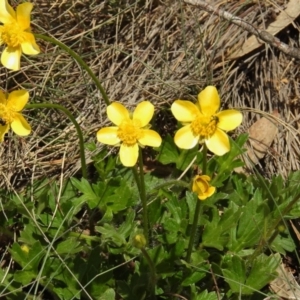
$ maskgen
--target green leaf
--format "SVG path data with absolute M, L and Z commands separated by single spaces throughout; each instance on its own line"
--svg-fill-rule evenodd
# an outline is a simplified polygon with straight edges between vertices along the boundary
M 85 178 L 81 178 L 81 181 L 80 181 L 75 178 L 71 178 L 71 181 L 72 183 L 77 189 L 83 193 L 83 194 L 80 199 L 84 199 L 88 204 L 91 209 L 97 207 L 99 204 L 100 199 L 98 195 L 95 192 L 90 184 Z
M 243 294 L 252 294 L 254 290 L 258 291 L 274 279 L 276 275 L 276 270 L 280 263 L 281 263 L 281 259 L 280 254 L 277 253 L 269 256 L 262 254 L 255 258 L 254 262 L 251 265 L 251 271 L 246 281 L 246 285 L 243 289 Z
M 136 225 L 134 222 L 135 215 L 135 211 L 131 209 L 129 210 L 128 210 L 125 222 L 119 227 L 118 232 L 126 238 L 129 237 L 129 236 L 133 230 L 136 226 Z
M 200 293 L 200 294 L 196 296 L 195 300 L 218 300 L 219 298 L 217 294 L 215 293 L 217 292 L 210 292 L 209 294 L 207 290 L 204 290 L 204 291 Z
M 180 154 L 176 162 L 176 168 L 183 171 L 184 170 L 190 165 L 192 161 L 196 158 L 196 161 L 193 163 L 196 164 L 200 162 L 202 155 L 202 151 L 200 154 L 198 145 L 193 148 L 189 150 L 182 150 L 181 149 Z
M 186 200 L 189 210 L 189 215 L 188 213 L 189 219 L 189 224 L 192 224 L 194 219 L 194 215 L 196 207 L 197 201 L 200 201 L 195 193 L 187 191 L 186 194 Z
M 164 138 L 158 158 L 158 161 L 162 163 L 162 164 L 166 164 L 175 163 L 178 170 L 184 170 L 191 162 L 195 157 L 196 156 L 198 157 L 197 162 L 201 159 L 202 155 L 203 154 L 198 152 L 198 146 L 194 147 L 193 149 L 187 150 L 179 150 L 174 142 L 173 138 L 169 135 L 168 135 Z
M 26 246 L 25 248 L 21 248 L 21 247 L 18 243 L 14 243 L 11 248 L 10 251 L 11 254 L 13 259 L 21 266 L 25 269 L 31 270 L 31 269 L 37 272 L 39 263 L 44 254 L 44 250 L 42 246 L 39 241 L 37 241 L 31 246 L 24 245 Z
M 124 236 L 117 231 L 113 226 L 108 224 L 104 224 L 103 226 L 97 226 L 95 227 L 96 231 L 102 234 L 103 241 L 112 243 L 116 246 L 119 247 L 123 245 L 126 245 L 126 241 Z
M 113 185 L 113 189 L 110 185 L 111 181 L 108 184 L 108 190 L 107 194 L 111 192 L 113 193 L 110 195 L 104 195 L 101 201 L 106 204 L 106 206 L 110 208 L 114 214 L 115 213 L 116 213 L 127 208 L 129 204 L 131 205 L 135 203 L 130 203 L 133 197 L 132 190 L 128 187 L 127 182 L 122 180 L 121 182 L 118 182 L 118 188 Z
M 175 220 L 171 218 L 167 218 L 164 222 L 163 224 L 165 229 L 169 232 L 169 234 L 167 234 L 167 239 L 169 235 L 169 239 L 170 238 L 170 234 L 171 234 L 172 237 L 171 240 L 169 240 L 169 244 L 171 244 L 177 240 L 177 234 L 179 230 L 180 232 L 180 224 L 178 224 Z M 172 239 L 172 243 L 171 241 Z
M 285 237 L 280 234 L 278 235 L 277 235 L 275 239 L 272 243 L 271 245 L 271 249 L 275 252 L 278 252 L 285 256 L 286 252 L 286 251 L 291 252 L 295 251 L 296 247 L 296 246 L 291 236 L 289 236 Z
M 229 254 L 224 256 L 223 260 L 223 264 L 226 265 L 226 268 L 222 268 L 222 272 L 225 280 L 229 285 L 233 293 L 240 293 L 244 287 L 244 286 L 246 279 L 246 270 L 244 261 L 239 257 L 235 255 L 233 257 Z
M 36 279 L 37 274 L 31 270 L 16 270 L 14 274 L 14 280 L 17 282 L 21 283 L 22 285 L 26 285 L 31 282 L 35 277 Z
M 183 280 L 182 285 L 183 286 L 188 286 L 192 284 L 196 283 L 202 279 L 206 276 L 206 270 L 204 271 L 193 271 L 188 277 Z
M 101 300 L 115 300 L 116 295 L 114 290 L 110 288 L 106 290 L 100 297 L 100 298 L 97 299 Z
M 69 286 L 65 287 L 54 287 L 53 290 L 61 300 L 78 299 L 80 299 L 80 295 L 81 293 L 77 290 Z
M 231 225 L 231 220 L 232 219 L 228 218 L 224 219 L 225 231 L 222 224 L 220 220 L 219 212 L 217 208 L 212 208 L 212 218 L 211 222 L 207 222 L 205 225 L 202 237 L 202 245 L 206 247 L 212 247 L 217 249 L 221 251 L 223 250 L 224 246 L 227 242 L 229 237 L 229 229 Z M 229 228 L 227 228 L 228 226 L 225 221 L 227 219 L 227 223 L 229 223 Z M 226 217 L 230 215 L 228 214 L 227 213 Z
M 178 159 L 179 156 L 178 149 L 174 142 L 173 138 L 169 135 L 167 135 L 164 139 L 162 143 L 160 152 L 158 157 L 158 161 L 164 164 L 176 163 Z
M 191 262 L 193 266 L 196 266 L 203 265 L 204 262 L 206 262 L 210 255 L 206 250 L 202 249 L 201 249 L 192 253 L 191 258 Z
M 186 243 L 184 239 L 182 238 L 178 238 L 176 242 L 172 248 L 171 249 L 170 254 L 170 258 L 173 260 L 171 261 L 175 261 L 175 259 L 180 258 L 182 256 L 185 249 L 185 245 Z
M 236 235 L 234 244 L 231 240 L 230 250 L 234 252 L 238 252 L 243 249 L 253 247 L 257 244 L 262 236 L 264 236 L 266 228 L 265 227 L 268 222 L 268 217 L 270 213 L 266 203 L 264 203 L 261 197 L 261 192 L 257 189 L 252 199 L 245 206 L 240 209 L 240 215 L 238 218 L 238 223 Z
M 246 271 L 245 261 L 241 258 L 235 255 L 233 257 L 229 254 L 224 256 L 222 264 L 222 272 L 224 276 L 225 281 L 229 284 L 232 292 L 244 295 L 249 295 L 256 291 L 259 291 L 272 280 L 273 280 L 276 273 L 276 269 L 280 263 L 281 259 L 280 254 L 276 253 L 278 254 L 268 256 L 264 254 L 260 255 L 253 260 L 248 262 L 249 266 L 248 266 Z
M 59 243 L 58 244 L 56 248 L 57 253 L 61 255 L 64 254 L 73 254 L 82 251 L 83 247 L 81 246 L 80 248 L 80 243 L 77 238 L 69 238 Z

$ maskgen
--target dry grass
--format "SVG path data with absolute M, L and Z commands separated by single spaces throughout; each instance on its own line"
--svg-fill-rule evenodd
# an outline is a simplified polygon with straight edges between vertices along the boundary
M 33 31 L 53 36 L 69 46 L 83 58 L 102 82 L 110 99 L 120 101 L 130 107 L 144 99 L 150 100 L 159 109 L 167 107 L 176 99 L 193 99 L 206 85 L 213 84 L 218 87 L 225 107 L 244 107 L 245 121 L 239 131 L 244 133 L 258 116 L 252 110 L 270 113 L 275 109 L 279 110 L 282 124 L 277 138 L 263 162 L 265 174 L 281 174 L 285 176 L 292 170 L 299 169 L 298 117 L 300 88 L 299 63 L 266 45 L 251 54 L 234 61 L 228 59 L 229 55 L 242 44 L 248 36 L 246 32 L 224 20 L 178 1 L 168 0 L 162 2 L 154 0 L 134 1 L 126 0 L 84 0 L 50 1 L 36 0 L 33 15 Z M 105 104 L 91 79 L 69 56 L 56 46 L 39 41 L 43 53 L 36 57 L 22 57 L 22 70 L 18 72 L 7 72 L 4 68 L 0 69 L 2 88 L 10 91 L 17 88 L 29 89 L 32 103 L 48 102 L 62 104 L 72 111 L 82 127 L 86 141 L 96 141 L 95 132 L 106 123 Z M 10 133 L 4 143 L 0 145 L 1 160 L 0 169 L 3 175 L 0 185 L 20 184 L 41 176 L 52 176 L 63 171 L 67 177 L 77 172 L 80 168 L 79 151 L 75 129 L 63 113 L 47 109 L 38 111 L 28 110 L 26 114 L 33 128 L 32 135 L 22 139 Z M 221 7 L 255 25 L 264 28 L 285 5 L 287 1 L 274 0 L 236 1 L 214 0 L 210 4 Z M 277 36 L 290 45 L 299 47 L 299 28 L 291 26 Z M 86 153 L 89 163 L 92 153 Z M 293 22 L 297 27 L 300 19 Z

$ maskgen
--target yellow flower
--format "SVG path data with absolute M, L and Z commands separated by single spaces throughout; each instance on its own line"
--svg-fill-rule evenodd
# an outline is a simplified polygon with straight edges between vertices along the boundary
M 154 114 L 154 106 L 148 101 L 144 101 L 139 103 L 131 116 L 127 109 L 120 103 L 116 102 L 113 103 L 107 107 L 107 115 L 111 122 L 117 126 L 102 128 L 97 133 L 97 138 L 99 142 L 110 145 L 120 145 L 120 159 L 123 165 L 127 167 L 131 167 L 135 165 L 137 161 L 139 152 L 138 144 L 144 146 L 159 147 L 161 144 L 161 138 L 158 133 L 147 128 L 151 127 L 148 125 Z
M 24 244 L 21 246 L 21 250 L 26 254 L 28 254 L 30 249 L 29 248 L 26 244 Z
M 37 55 L 40 51 L 39 46 L 36 44 L 34 35 L 31 33 L 30 26 L 30 13 L 34 4 L 26 2 L 18 5 L 16 11 L 8 4 L 7 0 L 0 0 L 0 22 L 4 24 L 0 26 L 0 45 L 5 44 L 7 45 L 3 52 L 1 56 L 1 63 L 7 68 L 15 71 L 20 69 L 20 61 L 22 52 L 28 55 Z
M 209 176 L 205 175 L 196 175 L 193 180 L 193 182 L 192 191 L 195 192 L 200 200 L 204 200 L 209 197 L 215 193 L 216 189 L 215 187 L 209 185 L 209 181 L 212 179 Z
M 146 240 L 145 236 L 142 234 L 138 234 L 133 238 L 132 242 L 134 247 L 139 248 L 137 249 L 141 249 L 145 247 L 147 243 Z
M 29 97 L 28 91 L 24 90 L 19 90 L 9 93 L 8 97 L 0 90 L 0 142 L 3 142 L 4 136 L 8 131 L 10 127 L 17 135 L 22 136 L 26 136 L 30 134 L 31 128 L 23 116 L 20 112 L 24 107 L 28 101 Z
M 243 118 L 241 112 L 231 109 L 218 112 L 220 105 L 220 99 L 217 90 L 214 86 L 208 86 L 198 94 L 198 103 L 196 104 L 189 101 L 177 100 L 172 104 L 171 110 L 173 114 L 178 121 L 182 122 L 184 126 L 176 132 L 174 139 L 176 145 L 182 149 L 191 149 L 198 143 L 204 141 L 208 149 L 215 154 L 221 156 L 228 152 L 230 149 L 229 139 L 225 131 L 233 130 L 241 124 Z

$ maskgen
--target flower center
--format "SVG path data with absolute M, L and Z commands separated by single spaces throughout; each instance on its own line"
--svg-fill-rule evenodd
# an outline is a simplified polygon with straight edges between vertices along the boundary
M 3 125 L 10 124 L 13 122 L 15 115 L 14 111 L 7 109 L 7 106 L 3 104 L 0 104 L 0 125 L 5 126 Z
M 25 40 L 24 33 L 24 32 L 20 25 L 16 22 L 12 23 L 8 23 L 0 27 L 0 39 L 1 43 L 7 44 L 9 47 L 13 47 L 14 48 L 19 46 Z
M 195 136 L 199 136 L 205 138 L 207 138 L 213 135 L 217 129 L 218 117 L 214 116 L 209 116 L 211 117 L 205 116 L 199 116 L 191 123 L 191 127 L 192 131 Z
M 141 138 L 143 133 L 142 134 L 141 124 L 139 120 L 133 120 L 130 119 L 123 121 L 119 126 L 117 133 L 117 135 L 122 142 L 126 145 L 128 146 L 132 146 L 137 143 L 138 139 L 140 139 Z

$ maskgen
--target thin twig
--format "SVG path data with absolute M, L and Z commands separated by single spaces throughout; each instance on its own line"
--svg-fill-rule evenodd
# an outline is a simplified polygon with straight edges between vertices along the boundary
M 193 5 L 198 7 L 206 11 L 214 14 L 219 16 L 240 27 L 251 33 L 263 41 L 277 48 L 284 53 L 288 55 L 297 59 L 300 59 L 300 49 L 298 48 L 291 47 L 286 44 L 282 42 L 277 38 L 268 32 L 263 30 L 261 30 L 250 24 L 238 17 L 237 17 L 221 8 L 217 8 L 201 0 L 184 0 L 185 3 Z

